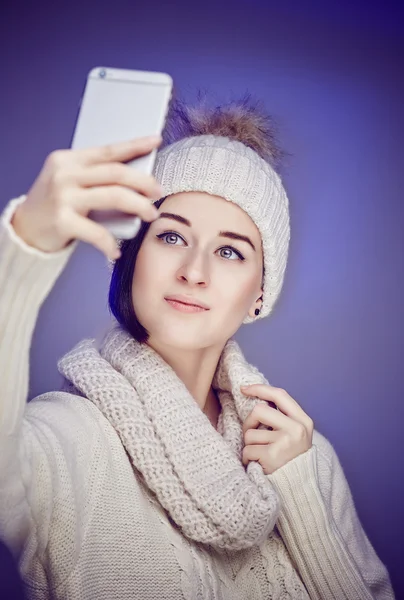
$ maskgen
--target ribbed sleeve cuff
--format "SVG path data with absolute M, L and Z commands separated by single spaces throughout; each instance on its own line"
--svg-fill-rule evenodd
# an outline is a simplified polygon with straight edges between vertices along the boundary
M 44 301 L 77 245 L 77 241 L 60 251 L 53 253 L 45 253 L 28 245 L 18 237 L 11 224 L 11 220 L 18 205 L 25 201 L 26 196 L 21 196 L 8 203 L 1 216 L 0 227 L 0 362 L 2 389 L 0 404 L 0 427 L 3 434 L 13 433 L 21 419 L 28 393 L 29 349 L 39 309 Z
M 271 474 L 267 476 L 276 490 L 281 500 L 281 509 L 277 524 L 280 533 L 292 558 L 296 564 L 312 600 L 328 598 L 359 600 L 371 600 L 371 596 L 356 567 L 333 520 L 332 515 L 328 513 L 319 488 L 317 473 L 317 449 L 314 445 L 308 450 Z
M 79 242 L 75 241 L 65 248 L 59 251 L 51 253 L 44 252 L 29 245 L 17 235 L 12 226 L 11 221 L 18 206 L 26 201 L 26 195 L 22 195 L 9 201 L 2 213 L 1 218 L 1 228 L 11 242 L 15 250 L 20 252 L 20 262 L 21 260 L 21 251 L 25 258 L 32 257 L 46 261 L 49 261 L 49 265 L 55 265 L 59 263 L 64 266 Z M 39 268 L 43 271 L 43 264 Z M 5 242 L 1 241 L 2 245 Z

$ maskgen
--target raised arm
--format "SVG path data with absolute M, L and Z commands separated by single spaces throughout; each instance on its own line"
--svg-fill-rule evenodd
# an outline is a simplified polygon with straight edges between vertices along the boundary
M 29 354 L 32 337 L 39 310 L 74 249 L 74 244 L 59 252 L 51 254 L 45 253 L 29 246 L 17 236 L 11 224 L 12 218 L 17 207 L 26 199 L 22 196 L 10 202 L 2 214 L 0 224 L 0 379 L 2 383 L 0 394 L 0 535 L 10 547 L 14 554 L 18 556 L 32 525 L 30 511 L 25 501 L 26 493 L 25 487 L 27 483 L 22 474 L 21 456 L 24 450 L 21 434 L 24 412 L 27 400 L 29 373 Z
M 114 236 L 104 227 L 88 218 L 90 210 L 120 210 L 148 221 L 155 219 L 157 212 L 149 201 L 160 197 L 161 190 L 154 177 L 143 174 L 121 162 L 148 153 L 160 143 L 160 138 L 144 138 L 109 146 L 76 150 L 59 150 L 50 154 L 28 194 L 10 202 L 1 215 L 0 230 L 0 514 L 0 535 L 9 546 L 15 556 L 19 557 L 31 531 L 35 531 L 41 514 L 41 507 L 34 506 L 31 493 L 33 481 L 38 488 L 36 469 L 45 455 L 40 442 L 29 434 L 30 428 L 23 434 L 24 419 L 28 390 L 30 345 L 39 310 L 75 248 L 79 239 L 92 244 L 109 258 L 117 258 L 119 254 Z M 41 496 L 51 503 L 53 490 L 41 489 Z M 46 487 L 47 481 L 45 477 L 42 485 Z

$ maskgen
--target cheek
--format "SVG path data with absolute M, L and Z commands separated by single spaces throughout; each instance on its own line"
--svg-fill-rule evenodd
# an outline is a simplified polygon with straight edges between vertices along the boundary
M 132 283 L 132 294 L 134 305 L 140 308 L 138 303 L 147 305 L 152 297 L 156 297 L 158 290 L 161 285 L 162 279 L 164 272 L 160 262 L 155 260 L 149 251 L 145 251 L 141 248 L 138 254 L 134 271 Z M 139 290 L 141 290 L 142 294 L 138 294 Z
M 251 273 L 242 272 L 241 268 L 238 273 L 230 269 L 224 276 L 223 272 L 218 285 L 224 304 L 230 306 L 243 312 L 247 311 L 256 298 L 258 282 L 258 277 L 255 272 Z
M 140 248 L 137 258 L 132 281 L 132 293 L 133 303 L 136 310 L 140 314 L 144 315 L 150 311 L 154 311 L 164 294 L 169 292 L 172 287 L 172 275 L 175 265 L 170 265 L 169 260 L 167 256 L 162 256 L 157 247 L 145 244 Z
M 159 282 L 162 275 L 168 271 L 167 266 L 167 256 L 162 256 L 161 249 L 151 241 L 146 238 L 142 246 L 139 251 L 135 267 L 134 278 L 143 282 Z
M 148 258 L 147 253 L 145 253 L 140 250 L 138 254 L 134 271 L 133 278 L 133 288 L 137 287 L 147 285 L 149 279 L 148 275 L 150 272 L 150 261 Z

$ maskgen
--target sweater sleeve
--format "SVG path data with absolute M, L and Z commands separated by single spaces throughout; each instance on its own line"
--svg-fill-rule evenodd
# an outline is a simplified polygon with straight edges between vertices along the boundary
M 1 215 L 0 226 L 0 376 L 1 383 L 0 400 L 0 535 L 10 548 L 16 558 L 20 557 L 24 543 L 33 533 L 35 526 L 27 499 L 27 490 L 36 475 L 30 465 L 35 463 L 26 456 L 26 442 L 22 435 L 24 414 L 28 394 L 29 372 L 29 354 L 32 337 L 39 310 L 74 250 L 78 242 L 74 242 L 59 252 L 46 253 L 29 246 L 17 236 L 11 224 L 12 217 L 18 205 L 26 200 L 24 195 L 9 202 Z
M 311 448 L 268 476 L 280 496 L 281 508 L 277 526 L 292 559 L 295 564 L 312 600 L 323 600 L 328 597 L 337 600 L 394 600 L 394 594 L 387 569 L 378 557 L 361 525 L 347 480 L 337 455 L 331 443 L 315 429 Z

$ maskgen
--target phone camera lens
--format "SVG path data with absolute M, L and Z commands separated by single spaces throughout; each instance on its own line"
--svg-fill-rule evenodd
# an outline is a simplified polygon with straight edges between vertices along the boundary
M 101 78 L 105 78 L 106 76 L 106 71 L 105 69 L 101 69 L 99 73 L 99 77 Z

